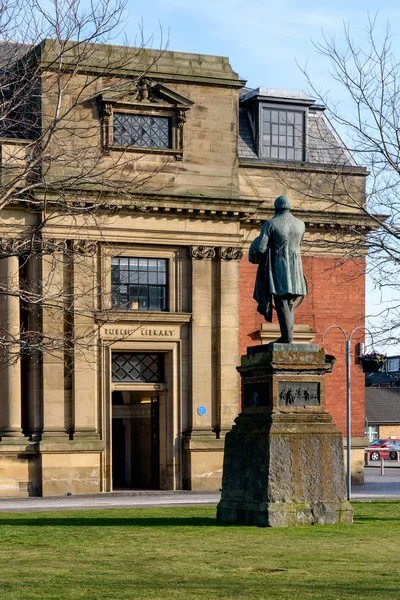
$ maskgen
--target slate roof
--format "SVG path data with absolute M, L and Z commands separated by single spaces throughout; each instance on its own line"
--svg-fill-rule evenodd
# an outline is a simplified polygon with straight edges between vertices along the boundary
M 239 157 L 249 159 L 257 159 L 258 157 L 256 152 L 250 123 L 247 110 L 243 107 L 239 107 L 239 134 L 238 147 Z
M 20 58 L 25 54 L 26 54 L 31 47 L 31 45 L 10 41 L 0 40 L 0 69 L 4 68 Z
M 307 163 L 346 166 L 357 166 L 351 155 L 324 113 L 324 107 L 315 103 L 315 99 L 309 97 L 302 92 L 285 90 L 279 90 L 271 88 L 258 88 L 254 90 L 243 88 L 240 95 L 240 101 L 245 102 L 260 95 L 275 102 L 282 100 L 286 104 L 297 104 L 309 107 L 307 129 Z M 252 159 L 259 160 L 256 153 L 255 142 L 247 108 L 242 105 L 239 109 L 239 141 L 238 148 L 239 158 L 246 160 Z
M 308 162 L 313 163 L 346 166 L 357 166 L 351 155 L 325 115 L 321 110 L 313 110 L 311 107 L 308 113 L 307 148 L 308 150 Z
M 400 389 L 396 388 L 384 388 L 370 387 L 365 389 L 365 416 L 369 423 L 377 424 L 384 423 L 400 423 Z

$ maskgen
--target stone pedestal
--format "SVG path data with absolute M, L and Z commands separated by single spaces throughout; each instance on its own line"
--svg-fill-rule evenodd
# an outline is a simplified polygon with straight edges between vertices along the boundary
M 331 365 L 325 362 L 325 351 L 312 344 L 278 344 L 274 343 L 249 349 L 238 368 L 242 378 L 243 411 L 237 418 L 231 431 L 226 435 L 223 473 L 222 496 L 217 511 L 217 519 L 222 522 L 274 527 L 307 524 L 319 524 L 352 523 L 353 510 L 346 497 L 342 436 L 333 423 L 326 409 L 325 386 L 325 374 L 331 370 Z

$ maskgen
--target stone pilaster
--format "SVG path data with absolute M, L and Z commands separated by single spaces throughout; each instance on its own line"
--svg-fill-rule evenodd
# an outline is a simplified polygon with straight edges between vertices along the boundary
M 216 382 L 218 347 L 218 305 L 215 285 L 217 266 L 213 261 L 216 255 L 215 247 L 198 246 L 192 249 L 192 391 L 192 428 L 183 441 L 184 460 L 183 475 L 183 485 L 185 489 L 200 490 L 220 489 L 222 468 L 223 440 L 217 438 L 215 430 L 218 410 L 217 401 L 218 388 Z
M 48 347 L 43 353 L 42 366 L 42 376 L 43 386 L 42 391 L 43 413 L 43 438 L 68 438 L 67 432 L 70 427 L 70 400 L 69 381 L 70 375 L 64 354 L 65 344 L 65 311 L 66 293 L 68 289 L 68 260 L 64 252 L 57 251 L 52 254 L 42 256 L 42 280 L 43 300 L 42 323 L 43 335 Z
M 192 248 L 192 354 L 192 432 L 211 432 L 212 426 L 212 396 L 213 392 L 212 385 L 213 381 L 212 374 L 213 367 L 212 362 L 212 260 L 215 256 L 215 251 L 213 247 L 200 246 Z
M 223 432 L 231 429 L 234 419 L 239 411 L 239 378 L 236 369 L 239 359 L 239 304 L 240 300 L 239 281 L 239 265 L 243 254 L 240 248 L 227 247 L 219 249 L 220 263 L 219 298 L 219 337 L 218 360 L 219 373 L 218 388 L 219 418 L 219 427 Z
M 19 260 L 18 255 L 0 257 L 0 286 L 2 292 L 0 296 L 0 335 L 5 342 L 2 349 L 4 352 L 2 357 L 3 367 L 1 371 L 2 382 L 0 396 L 0 437 L 5 438 L 22 438 L 21 403 L 21 368 L 19 354 L 20 349 L 18 342 L 20 331 L 19 271 Z
M 98 437 L 97 428 L 97 409 L 96 400 L 97 396 L 96 361 L 96 347 L 95 326 L 93 320 L 97 293 L 96 266 L 96 247 L 94 243 L 78 240 L 73 242 L 73 283 L 74 305 L 73 330 L 74 336 L 72 394 L 73 400 L 73 433 L 74 439 L 78 437 Z
M 37 349 L 32 349 L 27 357 L 27 383 L 25 392 L 27 397 L 26 412 L 26 417 L 27 431 L 33 440 L 40 439 L 43 427 L 42 394 L 42 353 Z M 33 301 L 29 309 L 28 322 L 29 330 L 33 332 L 41 332 L 41 316 L 40 305 L 34 301 L 40 297 L 41 291 L 42 271 L 41 258 L 32 255 L 27 262 L 27 276 L 29 289 L 33 297 Z

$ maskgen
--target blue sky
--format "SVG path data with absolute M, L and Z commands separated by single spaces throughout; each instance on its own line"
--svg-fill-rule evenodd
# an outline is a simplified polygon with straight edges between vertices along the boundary
M 315 50 L 313 42 L 321 41 L 323 31 L 327 38 L 335 37 L 339 42 L 343 35 L 343 23 L 349 24 L 355 42 L 361 44 L 369 15 L 374 16 L 378 11 L 378 30 L 383 31 L 390 23 L 393 47 L 400 52 L 400 0 L 335 0 L 296 0 L 150 0 L 140 3 L 129 0 L 126 32 L 129 44 L 134 46 L 139 24 L 143 22 L 145 37 L 150 38 L 154 34 L 152 47 L 160 47 L 160 28 L 162 29 L 164 42 L 168 39 L 168 49 L 172 50 L 228 56 L 234 70 L 253 87 L 260 86 L 308 91 L 304 76 L 297 64 L 305 66 L 317 89 L 326 92 L 337 100 L 342 92 L 330 76 L 328 61 Z M 367 314 L 373 314 L 381 304 L 382 298 L 370 288 L 368 293 Z M 400 352 L 400 345 L 389 349 L 389 353 Z
M 133 42 L 138 29 L 137 25 L 143 18 L 144 30 L 148 37 L 155 32 L 155 47 L 159 41 L 159 23 L 162 28 L 164 36 L 169 38 L 169 49 L 183 51 L 228 56 L 234 69 L 253 87 L 262 86 L 289 89 L 301 89 L 305 88 L 304 77 L 296 65 L 296 61 L 302 65 L 307 62 L 311 73 L 320 86 L 329 88 L 331 84 L 326 62 L 315 50 L 311 40 L 320 40 L 322 28 L 326 35 L 341 37 L 343 32 L 343 22 L 349 23 L 356 38 L 361 36 L 368 12 L 373 15 L 379 10 L 379 21 L 384 26 L 388 20 L 395 31 L 400 31 L 400 2 L 392 0 L 352 0 L 348 1 L 278 0 L 153 0 L 137 4 L 131 0 L 129 4 L 129 25 L 127 29 L 129 41 Z

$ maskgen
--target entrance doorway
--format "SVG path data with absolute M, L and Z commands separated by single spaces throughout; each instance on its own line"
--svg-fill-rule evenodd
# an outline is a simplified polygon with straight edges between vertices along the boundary
M 159 414 L 159 399 L 155 392 L 124 390 L 117 390 L 112 392 L 112 433 L 113 489 L 160 489 Z

